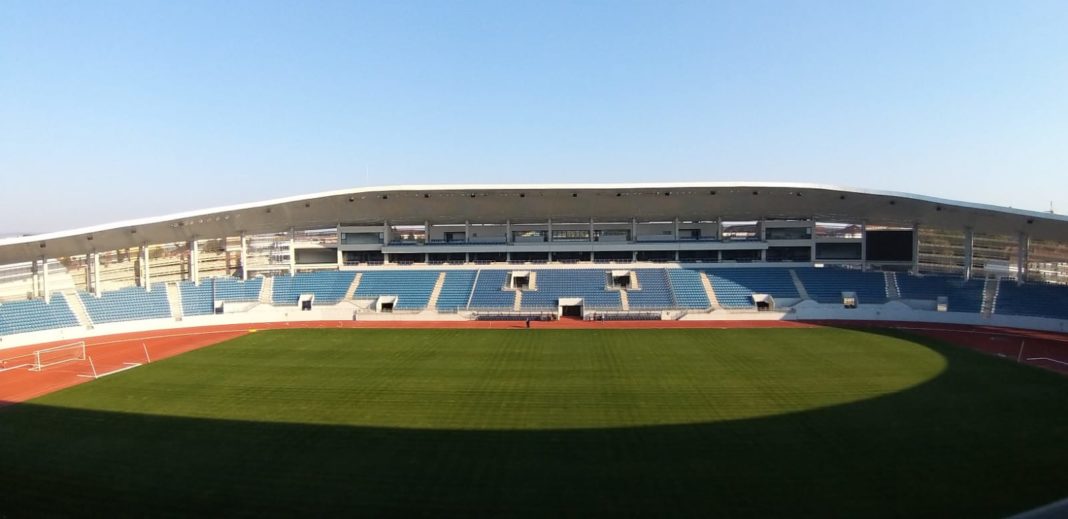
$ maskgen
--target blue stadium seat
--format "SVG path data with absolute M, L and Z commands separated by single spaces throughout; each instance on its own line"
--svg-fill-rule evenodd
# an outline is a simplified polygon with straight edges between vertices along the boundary
M 788 269 L 782 268 L 724 268 L 704 270 L 713 287 L 719 304 L 725 308 L 754 308 L 755 304 L 752 297 L 754 293 L 768 294 L 776 298 L 800 298 L 799 294 Z
M 42 299 L 7 302 L 0 304 L 0 335 L 5 335 L 38 331 L 59 328 L 80 326 L 77 319 L 71 310 L 65 298 L 60 293 L 54 293 L 47 305 Z
M 678 307 L 685 309 L 709 309 L 711 304 L 700 278 L 700 274 L 695 270 L 672 268 L 667 270 L 671 287 Z
M 618 291 L 606 290 L 608 275 L 607 270 L 595 269 L 554 269 L 552 270 L 536 270 L 534 285 L 537 290 L 524 290 L 521 305 L 522 310 L 553 309 L 558 307 L 559 298 L 576 297 L 582 298 L 584 309 L 621 309 L 621 299 Z
M 634 310 L 643 309 L 669 309 L 677 307 L 668 274 L 667 269 L 637 269 L 635 272 L 640 290 L 627 289 L 629 307 Z
M 798 268 L 794 269 L 811 298 L 820 303 L 842 303 L 842 292 L 855 292 L 860 304 L 883 304 L 888 301 L 884 273 L 841 268 L 826 267 L 824 268 Z
M 276 304 L 297 304 L 301 294 L 311 293 L 315 295 L 316 302 L 323 304 L 336 304 L 344 298 L 354 278 L 356 273 L 352 271 L 320 271 L 308 273 L 299 273 L 294 276 L 280 276 L 274 278 L 273 293 L 272 301 Z
M 184 281 L 179 284 L 182 300 L 183 314 L 188 316 L 197 315 L 208 315 L 213 313 L 215 301 L 234 302 L 252 302 L 257 301 L 262 287 L 262 278 L 256 278 L 246 281 L 225 277 L 204 279 L 199 286 L 190 281 Z
M 485 309 L 510 310 L 514 307 L 515 292 L 503 289 L 509 270 L 482 270 L 477 272 L 474 289 L 469 308 L 474 309 Z
M 398 310 L 421 310 L 427 307 L 432 292 L 440 273 L 439 271 L 409 270 L 400 271 L 371 271 L 363 273 L 355 294 L 355 298 L 368 298 L 386 295 L 398 296 L 394 308 Z
M 898 274 L 897 279 L 899 294 L 904 299 L 927 300 L 936 300 L 940 297 L 948 297 L 948 311 L 978 313 L 981 309 L 984 284 L 983 280 L 970 280 L 966 281 L 962 278 L 932 275 L 922 277 L 909 274 Z
M 436 303 L 436 309 L 439 311 L 454 311 L 466 307 L 469 295 L 470 296 L 477 271 L 469 270 L 455 270 L 451 271 L 447 271 L 443 286 Z
M 125 321 L 158 318 L 170 318 L 171 314 L 165 284 L 160 283 L 152 285 L 152 291 L 147 291 L 140 287 L 128 287 L 113 291 L 103 292 L 99 298 L 89 293 L 79 292 L 80 297 L 92 321 L 97 324 Z
M 1042 317 L 1060 319 L 1068 319 L 1068 286 L 1062 285 L 1029 283 L 1018 286 L 1014 281 L 1006 280 L 1000 283 L 995 308 L 996 314 Z

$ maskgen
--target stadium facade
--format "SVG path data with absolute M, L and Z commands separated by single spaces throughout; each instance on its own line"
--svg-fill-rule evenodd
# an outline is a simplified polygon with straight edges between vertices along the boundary
M 146 329 L 276 320 L 541 318 L 574 315 L 589 319 L 882 319 L 990 324 L 1064 331 L 1068 317 L 1068 217 L 901 193 L 808 184 L 740 183 L 395 186 L 337 191 L 0 240 L 0 348 L 61 338 Z

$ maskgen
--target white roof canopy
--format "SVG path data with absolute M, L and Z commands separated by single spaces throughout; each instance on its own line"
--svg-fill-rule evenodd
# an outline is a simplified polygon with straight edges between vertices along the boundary
M 740 182 L 633 184 L 393 186 L 344 190 L 134 220 L 46 234 L 0 240 L 0 265 L 47 257 L 53 258 L 173 242 L 300 229 L 330 228 L 340 224 L 376 224 L 386 221 L 397 224 L 448 223 L 485 223 L 559 221 L 626 221 L 632 218 L 649 221 L 726 219 L 736 221 L 790 218 L 810 218 L 818 220 L 962 229 L 969 226 L 979 233 L 1010 235 L 1025 232 L 1035 239 L 1068 241 L 1068 216 L 946 200 L 911 194 L 796 183 Z

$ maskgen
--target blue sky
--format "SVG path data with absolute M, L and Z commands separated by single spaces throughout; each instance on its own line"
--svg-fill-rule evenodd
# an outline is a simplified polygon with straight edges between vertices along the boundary
M 1038 210 L 1068 211 L 1068 2 L 817 2 L 598 2 L 426 2 L 89 2 L 7 1 L 0 8 L 0 231 L 37 232 L 330 189 L 397 183 L 679 181 L 800 181 L 894 190 Z

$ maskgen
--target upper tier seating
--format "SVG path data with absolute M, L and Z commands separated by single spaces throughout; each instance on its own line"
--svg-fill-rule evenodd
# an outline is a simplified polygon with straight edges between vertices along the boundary
M 80 297 L 92 321 L 97 324 L 134 320 L 172 317 L 164 283 L 153 284 L 151 292 L 139 287 L 128 287 L 113 291 L 103 292 L 99 298 L 89 293 L 79 292 Z
M 936 300 L 943 295 L 948 298 L 948 311 L 978 313 L 981 309 L 984 284 L 983 280 L 972 280 L 966 281 L 962 278 L 932 275 L 928 276 L 916 276 L 908 274 L 898 274 L 897 279 L 900 296 L 904 299 L 929 300 Z
M 777 298 L 800 298 L 799 294 L 788 269 L 782 268 L 723 268 L 718 269 L 705 270 L 714 290 L 719 304 L 725 308 L 753 308 L 755 304 L 752 297 L 754 293 L 768 294 Z
M 363 273 L 355 294 L 355 298 L 368 298 L 386 295 L 398 296 L 394 307 L 398 310 L 421 310 L 426 308 L 440 272 L 435 271 L 411 270 L 409 271 L 372 271 Z
M 667 271 L 663 269 L 639 269 L 634 271 L 638 278 L 639 290 L 628 289 L 627 294 L 630 309 L 668 309 L 676 307 Z
M 257 302 L 263 282 L 262 278 L 256 278 L 246 281 L 225 277 L 204 279 L 199 286 L 190 281 L 184 281 L 179 284 L 182 300 L 183 315 L 209 315 L 214 313 L 214 301 L 239 302 Z
M 273 293 L 272 301 L 276 304 L 296 304 L 302 294 L 314 294 L 317 303 L 326 304 L 336 304 L 344 298 L 355 276 L 355 271 L 320 271 L 309 273 L 299 273 L 294 276 L 279 276 L 274 278 Z
M 710 308 L 711 304 L 700 278 L 700 274 L 696 271 L 685 269 L 667 269 L 670 282 L 678 307 L 686 309 L 706 309 Z
M 467 304 L 468 299 L 470 295 L 477 271 L 469 270 L 455 270 L 446 272 L 446 276 L 436 304 L 437 311 L 454 311 L 464 308 Z
M 587 309 L 621 309 L 621 300 L 618 291 L 606 290 L 607 272 L 601 269 L 576 269 L 554 270 L 537 270 L 534 284 L 537 290 L 524 290 L 521 303 L 522 310 L 557 308 L 559 298 L 577 297 L 583 299 L 583 307 Z
M 475 286 L 469 308 L 474 309 L 512 309 L 514 304 L 515 292 L 511 290 L 503 290 L 509 272 L 505 270 L 481 270 L 476 274 Z
M 0 335 L 31 332 L 56 328 L 73 327 L 80 325 L 65 299 L 60 293 L 56 293 L 51 297 L 49 305 L 45 303 L 43 299 L 6 302 L 0 305 Z
M 800 268 L 794 269 L 804 286 L 810 297 L 820 303 L 842 303 L 842 292 L 854 292 L 860 304 L 882 304 L 888 301 L 884 274 L 880 272 L 867 272 L 859 270 L 828 267 L 823 268 Z
M 1058 319 L 1068 319 L 1068 286 L 1048 284 L 1029 284 L 1017 285 L 1016 281 L 1002 280 L 999 286 L 995 309 L 996 314 L 1014 315 L 1053 318 Z

